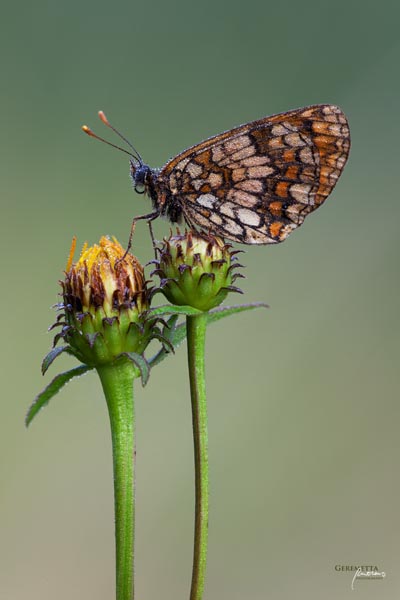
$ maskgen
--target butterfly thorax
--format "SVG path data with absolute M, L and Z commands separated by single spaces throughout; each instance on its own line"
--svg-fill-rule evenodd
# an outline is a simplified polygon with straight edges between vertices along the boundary
M 142 163 L 138 165 L 131 161 L 130 173 L 135 191 L 140 194 L 146 194 L 151 198 L 153 209 L 158 212 L 160 216 L 164 216 L 173 223 L 177 223 L 181 222 L 183 213 L 180 200 L 171 190 L 160 173 L 160 169 L 153 169 L 147 165 Z

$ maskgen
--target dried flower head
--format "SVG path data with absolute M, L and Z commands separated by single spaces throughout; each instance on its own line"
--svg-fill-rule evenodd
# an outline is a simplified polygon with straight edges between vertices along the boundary
M 130 254 L 125 255 L 125 251 L 115 238 L 102 237 L 99 243 L 89 247 L 85 245 L 77 262 L 73 264 L 70 256 L 64 279 L 61 283 L 63 300 L 58 306 L 62 313 L 59 318 L 63 330 L 55 337 L 55 344 L 61 337 L 66 341 L 77 358 L 86 364 L 96 366 L 110 362 L 124 352 L 133 352 L 141 354 L 151 339 L 150 324 L 146 319 L 146 312 L 149 307 L 149 292 L 147 288 L 143 268 L 137 258 Z

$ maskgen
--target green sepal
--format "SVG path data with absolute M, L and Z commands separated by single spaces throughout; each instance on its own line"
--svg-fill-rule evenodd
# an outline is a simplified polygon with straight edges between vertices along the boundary
M 68 371 L 61 373 L 55 377 L 45 389 L 41 392 L 38 395 L 34 400 L 27 413 L 25 420 L 26 427 L 28 427 L 35 416 L 50 400 L 55 394 L 57 394 L 64 385 L 73 378 L 84 374 L 93 368 L 86 365 L 81 365 Z
M 140 373 L 143 388 L 147 383 L 149 379 L 150 373 L 150 366 L 147 360 L 142 355 L 132 352 L 126 352 L 119 355 L 126 357 L 136 366 Z
M 167 339 L 168 341 L 174 349 L 177 349 L 181 343 L 185 340 L 186 336 L 186 322 L 180 324 L 176 326 L 179 316 L 179 314 L 173 314 L 167 322 L 167 326 L 163 328 L 163 338 Z M 149 364 L 151 368 L 162 361 L 170 354 L 163 346 L 158 352 L 149 359 Z
M 52 349 L 44 358 L 42 362 L 41 369 L 42 375 L 44 375 L 50 366 L 57 357 L 61 354 L 65 352 L 71 355 L 75 355 L 69 346 L 63 346 L 61 347 L 57 347 Z
M 170 352 L 174 353 L 175 349 L 173 345 L 169 340 L 169 339 L 165 337 L 161 334 L 153 333 L 153 339 L 158 339 L 161 343 L 167 353 L 171 353 Z
M 168 334 L 170 331 L 174 329 L 179 317 L 179 315 L 175 314 L 169 318 L 167 322 L 164 321 L 163 334 L 163 335 L 169 339 Z

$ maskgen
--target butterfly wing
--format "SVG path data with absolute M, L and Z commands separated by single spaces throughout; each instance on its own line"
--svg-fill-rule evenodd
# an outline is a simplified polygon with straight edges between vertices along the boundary
M 350 135 L 346 117 L 338 107 L 331 105 L 316 105 L 276 115 L 246 124 L 211 138 L 185 151 L 167 163 L 158 174 L 167 190 L 180 204 L 186 221 L 228 239 L 248 244 L 265 244 L 281 242 L 295 229 L 303 223 L 305 216 L 320 206 L 333 189 L 346 163 L 350 146 Z

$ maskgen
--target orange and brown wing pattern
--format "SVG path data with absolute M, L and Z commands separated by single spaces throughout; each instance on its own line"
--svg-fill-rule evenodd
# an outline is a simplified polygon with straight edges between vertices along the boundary
M 316 105 L 276 115 L 249 123 L 209 139 L 185 151 L 166 164 L 157 176 L 161 184 L 180 204 L 186 221 L 226 238 L 248 244 L 265 244 L 281 242 L 295 229 L 303 223 L 305 216 L 320 206 L 333 189 L 346 163 L 350 146 L 350 136 L 346 117 L 338 107 L 331 105 Z

